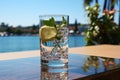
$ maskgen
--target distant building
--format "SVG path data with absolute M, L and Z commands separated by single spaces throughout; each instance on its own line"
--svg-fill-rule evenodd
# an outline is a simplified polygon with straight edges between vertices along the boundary
M 0 36 L 7 36 L 9 35 L 5 32 L 0 32 Z
M 76 23 L 78 24 L 74 23 L 76 24 L 69 24 L 69 33 L 71 34 L 84 35 L 86 30 L 88 29 L 89 25 L 88 24 L 84 24 Z

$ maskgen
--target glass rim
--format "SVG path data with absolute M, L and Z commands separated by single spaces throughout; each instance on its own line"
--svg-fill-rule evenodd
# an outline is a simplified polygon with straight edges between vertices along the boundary
M 62 16 L 69 17 L 69 15 L 61 14 L 44 14 L 46 15 L 41 15 L 38 17 L 46 17 L 57 16 L 57 17 Z

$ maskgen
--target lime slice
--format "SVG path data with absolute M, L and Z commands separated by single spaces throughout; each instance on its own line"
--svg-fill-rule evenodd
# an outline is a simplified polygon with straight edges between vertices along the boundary
M 57 32 L 57 31 L 55 27 L 45 26 L 47 25 L 43 26 L 42 26 L 39 31 L 41 40 L 43 42 L 51 41 L 55 39 Z

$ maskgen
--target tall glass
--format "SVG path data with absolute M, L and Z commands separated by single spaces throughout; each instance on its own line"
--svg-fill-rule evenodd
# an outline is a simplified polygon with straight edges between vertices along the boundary
M 61 67 L 65 67 L 68 63 L 68 30 L 69 16 L 67 15 L 42 15 L 44 16 L 40 16 L 40 28 L 39 32 L 40 38 L 40 49 L 41 53 L 40 51 L 41 57 L 41 65 L 45 65 L 49 67 L 59 68 Z

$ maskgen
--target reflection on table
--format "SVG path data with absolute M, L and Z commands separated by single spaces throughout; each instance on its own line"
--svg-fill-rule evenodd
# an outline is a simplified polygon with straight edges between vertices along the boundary
M 103 72 L 104 72 L 115 69 L 120 68 L 120 60 L 118 59 L 109 58 L 101 57 L 89 56 L 78 54 L 69 54 L 69 63 L 67 67 L 63 69 L 59 70 L 51 69 L 49 69 L 44 66 L 40 65 L 40 57 L 23 58 L 19 59 L 7 60 L 0 61 L 0 80 L 47 80 L 71 80 L 79 78 L 81 78 L 92 75 L 97 74 Z
M 65 67 L 55 68 L 48 67 L 44 65 L 41 65 L 41 80 L 68 80 L 68 66 L 66 65 Z

